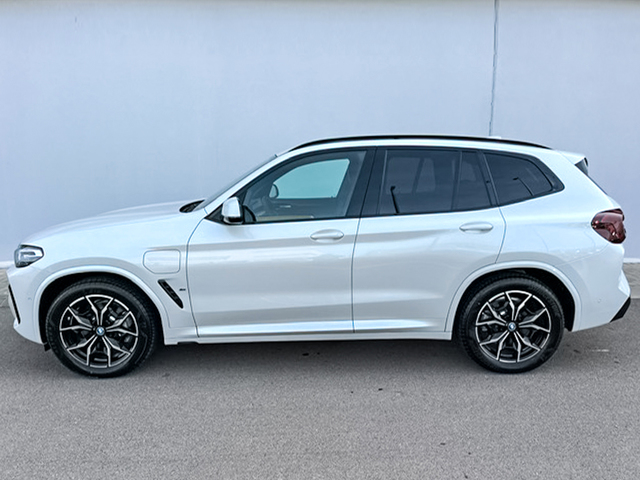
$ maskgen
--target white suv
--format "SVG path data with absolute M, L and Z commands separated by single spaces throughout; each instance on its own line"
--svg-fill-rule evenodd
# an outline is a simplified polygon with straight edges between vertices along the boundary
M 24 337 L 49 347 L 67 367 L 90 376 L 121 376 L 146 360 L 158 344 L 309 340 L 386 339 L 458 339 L 472 359 L 490 370 L 519 373 L 542 365 L 558 349 L 564 329 L 574 331 L 599 326 L 623 316 L 630 303 L 630 289 L 623 272 L 624 217 L 619 205 L 588 178 L 586 158 L 522 142 L 477 138 L 426 136 L 380 136 L 323 140 L 302 145 L 269 160 L 236 184 L 203 201 L 128 209 L 56 227 L 29 238 L 16 250 L 14 266 L 8 272 L 15 329 Z

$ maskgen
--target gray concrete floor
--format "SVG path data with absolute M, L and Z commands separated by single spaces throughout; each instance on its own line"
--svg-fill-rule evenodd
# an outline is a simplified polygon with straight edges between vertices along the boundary
M 7 291 L 8 293 L 8 283 L 6 275 L 6 271 L 0 268 L 0 307 L 7 306 L 8 304 Z
M 628 263 L 624 265 L 624 270 L 632 290 L 631 296 L 635 299 L 640 298 L 640 263 Z
M 495 375 L 476 366 L 453 342 L 419 341 L 310 342 L 221 345 L 185 345 L 161 348 L 141 368 L 122 378 L 91 380 L 66 370 L 50 352 L 12 332 L 9 307 L 0 308 L 0 479 L 22 480 L 136 478 L 303 480 L 428 479 L 437 480 L 640 479 L 640 412 L 638 408 L 640 363 L 637 347 L 640 331 L 640 301 L 635 300 L 624 320 L 586 331 L 566 334 L 557 354 L 541 368 L 521 375 Z
M 599 328 L 565 335 L 559 351 L 545 366 L 523 375 L 500 375 L 486 372 L 469 360 L 454 342 L 419 341 L 311 342 L 232 345 L 188 345 L 160 348 L 146 364 L 128 376 L 106 380 L 91 380 L 66 370 L 51 353 L 15 334 L 7 301 L 5 271 L 0 272 L 0 478 L 23 479 L 137 478 L 141 480 L 161 478 L 312 479 L 520 479 L 543 478 L 572 479 L 639 478 L 640 424 L 637 341 L 640 336 L 640 302 L 634 301 L 625 319 Z M 638 299 L 640 266 L 624 266 Z

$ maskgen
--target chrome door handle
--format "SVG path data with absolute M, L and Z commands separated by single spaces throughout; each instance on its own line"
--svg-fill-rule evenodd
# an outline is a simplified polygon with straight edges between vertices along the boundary
M 483 233 L 491 231 L 493 228 L 493 224 L 486 222 L 471 222 L 463 224 L 459 227 L 461 231 L 468 233 Z
M 325 230 L 321 230 L 311 234 L 310 238 L 315 241 L 322 242 L 336 241 L 341 239 L 344 237 L 344 233 L 338 230 L 332 229 Z

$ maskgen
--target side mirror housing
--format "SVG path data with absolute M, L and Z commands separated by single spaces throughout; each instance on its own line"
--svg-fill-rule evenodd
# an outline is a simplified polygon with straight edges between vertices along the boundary
M 239 201 L 237 197 L 231 197 L 224 202 L 222 206 L 222 217 L 224 222 L 228 224 L 241 224 L 243 221 L 242 209 Z

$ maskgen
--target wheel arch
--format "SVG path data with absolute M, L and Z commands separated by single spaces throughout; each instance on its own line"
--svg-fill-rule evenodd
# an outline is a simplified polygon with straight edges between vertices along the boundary
M 128 272 L 117 269 L 104 269 L 87 268 L 83 269 L 61 272 L 40 287 L 37 297 L 39 299 L 36 309 L 40 339 L 47 349 L 49 348 L 45 325 L 47 313 L 55 299 L 65 288 L 79 281 L 90 278 L 115 280 L 127 285 L 142 295 L 148 302 L 149 306 L 156 315 L 156 323 L 160 333 L 160 337 L 164 339 L 164 325 L 166 317 L 166 312 L 160 301 L 152 291 L 139 279 Z
M 479 286 L 492 278 L 501 276 L 505 274 L 517 274 L 529 276 L 543 283 L 555 293 L 562 307 L 565 319 L 565 328 L 571 332 L 580 313 L 579 297 L 577 291 L 570 281 L 558 270 L 548 265 L 530 264 L 522 265 L 494 265 L 492 269 L 483 269 L 470 276 L 458 290 L 452 303 L 447 320 L 447 331 L 453 331 L 466 299 L 474 293 Z

